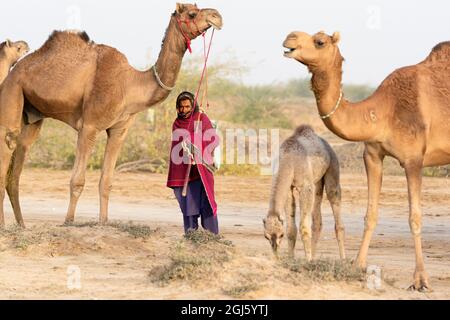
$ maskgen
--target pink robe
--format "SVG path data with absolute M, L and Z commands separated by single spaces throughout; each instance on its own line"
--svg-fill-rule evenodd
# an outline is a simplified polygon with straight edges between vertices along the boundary
M 219 137 L 213 128 L 211 122 L 205 113 L 196 112 L 186 119 L 182 119 L 178 118 L 174 121 L 172 129 L 172 144 L 171 148 L 169 170 L 167 184 L 168 187 L 183 187 L 186 173 L 188 165 L 186 152 L 181 147 L 181 140 L 188 138 L 199 149 L 203 157 L 203 161 L 213 166 L 213 149 L 220 144 Z M 217 206 L 214 194 L 214 175 L 201 164 L 201 159 L 195 155 L 195 160 L 196 166 L 207 195 L 210 204 L 215 217 L 217 213 Z M 177 162 L 185 155 L 183 163 L 174 163 L 173 155 L 179 156 Z M 194 136 L 194 125 L 199 128 Z M 189 132 L 188 136 L 181 135 L 182 132 Z M 191 174 L 190 181 L 196 178 Z M 195 170 L 193 165 L 190 170 Z M 176 129 L 183 129 L 186 131 L 181 131 Z M 195 123 L 200 120 L 199 124 Z M 179 151 L 177 155 L 177 150 Z

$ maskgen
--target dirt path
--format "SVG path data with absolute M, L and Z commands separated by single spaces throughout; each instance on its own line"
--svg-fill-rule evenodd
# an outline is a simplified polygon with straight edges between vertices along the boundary
M 165 188 L 165 176 L 142 174 L 118 174 L 110 202 L 110 220 L 131 221 L 149 226 L 154 232 L 146 238 L 135 238 L 112 227 L 61 227 L 68 201 L 68 183 L 71 172 L 43 170 L 26 170 L 22 182 L 22 207 L 29 230 L 24 234 L 16 231 L 0 237 L 0 298 L 72 298 L 95 299 L 99 298 L 158 299 L 222 298 L 277 299 L 450 299 L 450 179 L 424 179 L 423 205 L 424 209 L 423 229 L 424 253 L 434 292 L 426 294 L 412 293 L 404 290 L 410 283 L 414 266 L 414 249 L 408 226 L 406 183 L 404 177 L 385 177 L 384 182 L 379 223 L 369 253 L 369 264 L 381 267 L 385 280 L 380 291 L 367 290 L 364 282 L 313 281 L 307 278 L 300 280 L 273 261 L 268 243 L 262 235 L 262 217 L 266 214 L 270 185 L 270 177 L 241 178 L 217 176 L 217 193 L 219 204 L 219 222 L 223 236 L 234 243 L 233 258 L 225 264 L 214 284 L 188 281 L 175 281 L 161 287 L 150 280 L 149 273 L 156 266 L 169 263 L 171 255 L 182 234 L 181 215 L 169 189 Z M 365 177 L 356 175 L 343 175 L 343 217 L 346 228 L 347 256 L 355 258 L 362 233 L 367 192 Z M 79 204 L 76 219 L 81 222 L 96 219 L 98 209 L 97 190 L 98 172 L 90 172 L 87 177 L 87 185 Z M 337 258 L 337 245 L 334 237 L 332 216 L 328 204 L 323 202 L 324 229 L 317 252 L 321 258 Z M 80 271 L 81 289 L 68 289 L 68 281 L 72 273 Z M 13 224 L 12 211 L 8 203 L 6 207 L 7 224 Z M 299 242 L 296 251 L 296 257 L 303 257 L 302 246 Z M 242 283 L 260 283 L 255 286 L 242 287 Z M 236 294 L 237 288 L 244 291 L 241 295 Z

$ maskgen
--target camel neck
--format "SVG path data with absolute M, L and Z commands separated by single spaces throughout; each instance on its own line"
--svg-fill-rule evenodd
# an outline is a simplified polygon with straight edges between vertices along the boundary
M 182 60 L 187 48 L 184 38 L 177 26 L 176 18 L 172 16 L 164 37 L 160 53 L 155 64 L 156 71 L 162 83 L 168 87 L 174 87 L 181 68 Z M 134 79 L 129 88 L 128 93 L 136 103 L 130 103 L 130 106 L 126 112 L 133 114 L 147 109 L 152 106 L 161 102 L 172 92 L 161 86 L 156 78 L 153 67 L 145 71 L 133 72 Z
M 3 83 L 4 80 L 7 76 L 9 72 L 11 67 L 11 63 L 5 59 L 0 55 L 0 84 Z
M 162 47 L 155 66 L 158 73 L 163 84 L 169 87 L 174 87 L 181 67 L 183 57 L 187 49 L 187 45 L 183 36 L 180 31 L 174 16 L 172 16 L 163 41 Z
M 334 66 L 325 71 L 318 68 L 309 68 L 313 75 L 311 81 L 313 90 L 316 100 L 319 113 L 321 116 L 330 115 L 329 117 L 323 120 L 328 129 L 340 137 L 347 140 L 354 141 L 370 141 L 377 140 L 383 126 L 382 121 L 384 117 L 379 114 L 380 108 L 377 108 L 379 102 L 376 94 L 358 103 L 352 103 L 344 99 L 344 94 L 342 91 L 342 57 L 334 64 Z M 343 95 L 338 104 L 341 94 Z

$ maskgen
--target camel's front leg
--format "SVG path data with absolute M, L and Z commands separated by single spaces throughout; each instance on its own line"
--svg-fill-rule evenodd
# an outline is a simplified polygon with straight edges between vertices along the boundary
M 428 276 L 425 270 L 423 257 L 421 236 L 422 216 L 420 200 L 422 176 L 422 161 L 415 161 L 405 164 L 405 169 L 408 185 L 409 207 L 410 212 L 409 221 L 411 231 L 414 238 L 416 261 L 416 267 L 414 275 L 414 282 L 410 289 L 422 291 L 431 290 L 431 288 L 428 282 Z
M 13 154 L 13 158 L 11 162 L 8 176 L 7 187 L 6 185 L 7 190 L 17 223 L 22 227 L 25 227 L 20 206 L 19 197 L 19 185 L 20 177 L 26 157 L 28 151 L 30 147 L 38 137 L 43 123 L 43 119 L 38 122 L 24 126 L 18 139 L 17 146 Z
M 295 201 L 294 192 L 295 189 L 292 187 L 288 194 L 288 198 L 286 202 L 286 206 L 287 226 L 288 248 L 288 253 L 289 257 L 294 258 L 294 253 L 297 237 L 297 230 L 295 218 L 296 209 L 296 205 Z
M 107 130 L 108 138 L 104 158 L 101 177 L 99 185 L 100 205 L 100 211 L 99 220 L 100 224 L 106 224 L 108 219 L 108 205 L 110 193 L 112 186 L 112 181 L 115 165 L 122 146 L 127 134 L 129 128 L 134 120 L 135 116 L 131 116 L 128 120 L 119 123 Z
M 89 157 L 95 144 L 98 131 L 95 127 L 84 125 L 82 129 L 79 131 L 78 136 L 76 156 L 70 186 L 70 201 L 65 221 L 66 224 L 72 223 L 74 219 L 77 202 L 83 190 L 85 183 L 85 173 Z
M 299 197 L 301 212 L 300 232 L 304 246 L 305 253 L 307 261 L 312 261 L 312 247 L 311 243 L 312 237 L 312 215 L 313 205 L 315 201 L 315 187 L 313 183 L 306 185 L 302 186 L 299 191 Z
M 10 131 L 6 128 L 0 125 L 0 228 L 3 228 L 5 226 L 4 213 L 4 199 L 6 194 L 5 189 L 7 180 L 8 170 L 11 159 L 15 145 L 16 138 L 14 138 L 18 136 L 18 133 L 14 133 Z
M 382 182 L 382 178 L 383 162 L 384 156 L 380 149 L 375 145 L 366 144 L 364 155 L 364 160 L 366 169 L 368 184 L 368 205 L 365 220 L 365 225 L 363 238 L 356 261 L 357 266 L 363 269 L 367 268 L 367 255 L 372 235 L 377 223 L 378 215 L 378 205 Z
M 5 223 L 4 218 L 4 207 L 3 209 L 5 194 L 6 194 L 5 190 L 7 182 L 8 168 L 9 168 L 12 155 L 16 147 L 21 128 L 22 114 L 24 101 L 22 89 L 17 85 L 13 84 L 10 82 L 3 82 L 0 93 L 0 228 L 4 227 Z

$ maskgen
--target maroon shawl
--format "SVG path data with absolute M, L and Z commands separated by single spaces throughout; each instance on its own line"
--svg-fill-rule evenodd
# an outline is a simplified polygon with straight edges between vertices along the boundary
M 174 121 L 172 129 L 172 143 L 170 155 L 170 160 L 167 187 L 184 187 L 184 181 L 189 161 L 186 152 L 182 149 L 181 142 L 185 139 L 189 139 L 200 151 L 203 157 L 203 160 L 209 164 L 213 165 L 213 149 L 219 145 L 219 138 L 209 119 L 205 113 L 196 112 L 186 119 L 182 119 L 178 118 Z M 201 159 L 196 157 L 195 162 L 201 179 L 214 215 L 217 215 L 217 206 L 214 195 L 214 177 L 212 173 L 201 164 Z M 190 180 L 195 179 L 195 175 L 190 174 Z M 196 129 L 196 133 L 194 135 L 194 125 Z M 193 165 L 191 170 L 196 170 Z

